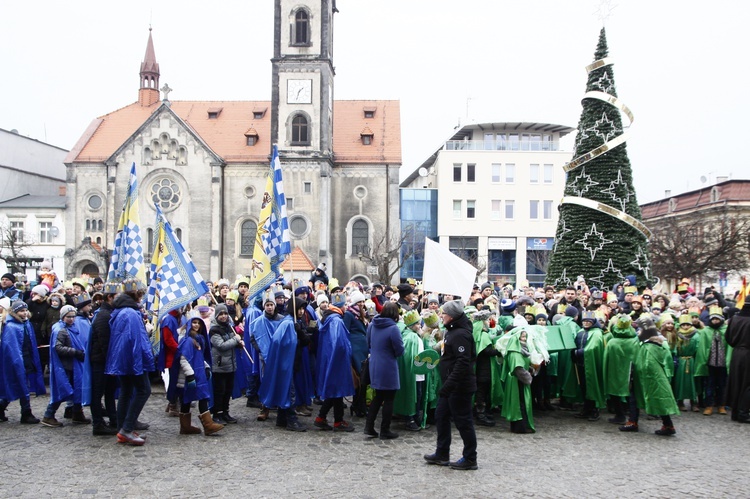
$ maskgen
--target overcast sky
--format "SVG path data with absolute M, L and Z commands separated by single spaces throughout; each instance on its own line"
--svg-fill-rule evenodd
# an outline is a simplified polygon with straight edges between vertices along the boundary
M 402 149 L 403 156 L 402 179 L 417 167 L 449 136 L 458 122 L 535 121 L 577 126 L 586 79 L 584 66 L 591 62 L 602 22 L 595 13 L 601 2 L 594 0 L 466 0 L 462 2 L 402 0 L 337 0 L 334 53 L 336 99 L 398 99 L 401 103 Z M 188 0 L 69 1 L 4 2 L 0 23 L 0 129 L 17 129 L 20 133 L 70 150 L 92 119 L 138 100 L 139 72 L 151 22 L 162 84 L 169 83 L 171 100 L 270 100 L 273 15 L 273 0 L 219 0 L 212 2 Z M 711 182 L 718 176 L 750 178 L 747 155 L 739 153 L 744 134 L 733 135 L 750 113 L 747 91 L 750 1 L 713 0 L 710 4 L 677 0 L 617 0 L 605 24 L 619 96 L 636 115 L 627 146 L 633 168 L 638 199 L 641 203 L 660 199 L 667 188 L 676 193 L 701 187 L 701 175 Z

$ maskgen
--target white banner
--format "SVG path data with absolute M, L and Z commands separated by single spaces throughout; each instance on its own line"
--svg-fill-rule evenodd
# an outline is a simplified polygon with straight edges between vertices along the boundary
M 444 247 L 428 238 L 425 238 L 425 252 L 423 276 L 423 288 L 429 292 L 448 294 L 459 296 L 466 302 L 471 294 L 476 277 L 477 269 L 467 262 L 450 252 L 448 248 Z

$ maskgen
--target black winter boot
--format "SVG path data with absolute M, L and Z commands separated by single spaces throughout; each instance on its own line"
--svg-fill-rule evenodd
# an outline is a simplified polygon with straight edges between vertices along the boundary
M 23 424 L 39 424 L 40 420 L 33 415 L 30 409 L 22 411 L 22 413 L 20 423 Z

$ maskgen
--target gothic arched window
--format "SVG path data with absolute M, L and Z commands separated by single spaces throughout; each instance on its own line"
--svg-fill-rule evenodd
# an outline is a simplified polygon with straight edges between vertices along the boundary
M 309 14 L 303 9 L 301 9 L 296 12 L 294 20 L 292 45 L 310 45 L 309 34 L 309 29 L 310 23 Z
M 255 240 L 257 233 L 257 224 L 252 220 L 246 220 L 241 224 L 240 233 L 240 256 L 252 256 L 254 248 Z
M 357 219 L 352 225 L 352 249 L 351 253 L 355 255 L 359 254 L 368 255 L 370 254 L 369 239 L 369 226 L 366 220 L 362 219 Z

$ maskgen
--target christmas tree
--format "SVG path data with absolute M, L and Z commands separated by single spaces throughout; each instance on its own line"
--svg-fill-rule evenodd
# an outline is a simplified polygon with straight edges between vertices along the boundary
M 607 58 L 608 50 L 604 28 L 602 28 L 593 63 L 587 67 L 588 78 L 576 140 L 573 160 L 564 166 L 567 176 L 565 194 L 559 209 L 560 215 L 553 252 L 547 273 L 547 283 L 558 288 L 573 284 L 579 275 L 583 275 L 587 283 L 600 289 L 610 289 L 614 284 L 623 282 L 626 276 L 635 275 L 638 287 L 644 287 L 651 278 L 648 251 L 649 230 L 641 223 L 641 214 L 633 184 L 631 166 L 627 154 L 621 112 L 632 122 L 632 113 L 617 97 L 611 59 Z

